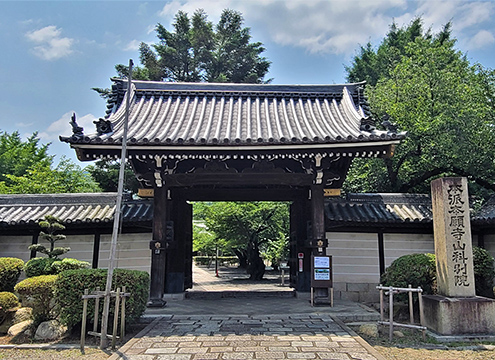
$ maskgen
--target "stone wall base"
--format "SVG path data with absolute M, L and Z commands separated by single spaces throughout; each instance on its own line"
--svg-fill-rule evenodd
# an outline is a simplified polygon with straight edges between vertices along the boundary
M 334 282 L 334 299 L 341 300 L 349 300 L 354 302 L 367 303 L 374 303 L 379 302 L 379 292 L 375 287 L 379 284 L 365 283 L 356 283 L 338 282 Z
M 425 326 L 439 334 L 448 335 L 475 334 L 486 334 L 495 333 L 495 300 L 479 296 L 458 298 L 441 296 L 442 295 L 423 295 Z

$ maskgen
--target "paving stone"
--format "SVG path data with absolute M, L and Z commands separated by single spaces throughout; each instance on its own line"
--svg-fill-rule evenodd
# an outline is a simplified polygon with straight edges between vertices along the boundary
M 168 355 L 160 355 L 155 359 L 158 360 L 190 360 L 192 357 L 192 355 L 186 354 L 172 354 Z
M 227 347 L 223 346 L 225 347 L 213 347 L 209 348 L 209 352 L 213 352 L 222 353 L 232 352 L 233 351 L 233 347 Z
M 226 353 L 222 354 L 222 359 L 233 359 L 237 360 L 246 359 L 254 359 L 254 352 L 237 352 L 235 353 Z
M 154 360 L 155 358 L 155 356 L 153 355 L 129 355 L 124 358 L 127 360 Z
M 314 353 L 305 353 L 293 352 L 289 352 L 286 354 L 288 359 L 312 359 L 316 358 L 316 354 Z
M 205 354 L 195 354 L 193 357 L 194 360 L 207 360 L 218 359 L 220 355 L 221 354 L 215 354 L 207 353 Z
M 199 348 L 186 347 L 182 348 L 179 348 L 177 352 L 178 353 L 197 354 L 202 354 L 206 353 L 208 349 L 206 348 Z
M 150 348 L 145 351 L 145 354 L 151 355 L 162 354 L 172 354 L 178 352 L 179 348 Z
M 313 347 L 313 343 L 312 342 L 304 341 L 292 341 L 291 344 L 291 346 L 296 347 Z
M 347 354 L 337 353 L 326 353 L 318 352 L 317 354 L 320 359 L 327 360 L 350 360 L 350 358 Z
M 260 342 L 260 346 L 281 347 L 279 346 L 291 346 L 291 342 L 289 341 L 277 341 L 274 339 L 270 340 L 272 341 L 262 341 Z
M 258 359 L 278 359 L 276 360 L 282 359 L 286 356 L 285 355 L 283 352 L 269 351 L 256 351 L 255 354 L 255 358 Z
M 375 356 L 368 354 L 370 353 L 355 353 L 349 352 L 351 353 L 348 353 L 351 358 L 351 359 L 360 360 L 377 360 Z

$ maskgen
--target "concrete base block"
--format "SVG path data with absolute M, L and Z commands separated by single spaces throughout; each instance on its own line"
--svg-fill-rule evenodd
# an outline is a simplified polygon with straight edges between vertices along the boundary
M 447 335 L 474 334 L 489 334 L 495 332 L 495 300 L 478 296 L 472 297 L 455 298 L 438 295 L 423 295 L 425 325 L 430 329 L 440 334 Z

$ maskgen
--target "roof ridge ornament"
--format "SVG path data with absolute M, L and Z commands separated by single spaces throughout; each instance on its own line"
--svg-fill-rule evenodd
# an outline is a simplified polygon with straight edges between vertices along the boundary
M 100 136 L 107 133 L 111 133 L 113 131 L 112 127 L 111 122 L 110 120 L 106 120 L 103 118 L 99 118 L 99 120 L 92 122 L 95 124 L 98 136 Z
M 362 131 L 366 131 L 370 132 L 374 130 L 376 130 L 375 121 L 370 117 L 365 117 L 361 119 L 360 126 L 360 130 Z
M 390 119 L 391 118 L 389 114 L 385 113 L 385 114 L 382 118 L 382 122 L 381 124 L 386 130 L 390 132 L 397 133 L 398 129 L 398 125 L 394 123 L 391 122 Z
M 82 139 L 84 136 L 83 131 L 83 127 L 81 127 L 77 124 L 76 119 L 76 115 L 74 112 L 72 116 L 71 117 L 71 121 L 68 123 L 72 126 L 72 130 L 73 134 L 72 137 L 76 139 Z

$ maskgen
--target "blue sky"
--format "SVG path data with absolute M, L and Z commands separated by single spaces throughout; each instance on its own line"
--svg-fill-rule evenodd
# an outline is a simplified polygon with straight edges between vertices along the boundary
M 378 46 L 393 20 L 400 25 L 408 24 L 414 17 L 423 16 L 425 26 L 437 31 L 450 19 L 453 23 L 453 32 L 458 40 L 458 48 L 467 54 L 469 60 L 495 69 L 495 1 L 462 1 L 350 0 L 346 1 L 318 0 L 229 0 L 122 1 L 0 1 L 0 41 L 2 52 L 0 56 L 0 130 L 10 132 L 17 130 L 25 137 L 37 131 L 43 143 L 52 142 L 50 153 L 59 156 L 64 154 L 76 161 L 73 150 L 58 141 L 58 135 L 71 135 L 69 116 L 75 111 L 79 123 L 88 134 L 94 130 L 92 121 L 104 115 L 106 103 L 90 88 L 111 86 L 109 78 L 115 75 L 114 65 L 120 63 L 127 64 L 130 58 L 138 65 L 139 57 L 137 47 L 141 41 L 151 43 L 156 41 L 154 26 L 159 22 L 170 29 L 173 17 L 179 9 L 192 14 L 197 8 L 203 8 L 213 22 L 217 22 L 222 9 L 229 8 L 241 11 L 245 19 L 245 25 L 251 27 L 252 41 L 261 41 L 267 49 L 265 56 L 273 62 L 268 77 L 276 84 L 324 84 L 341 83 L 345 81 L 344 65 L 349 64 L 357 49 L 369 41 Z

